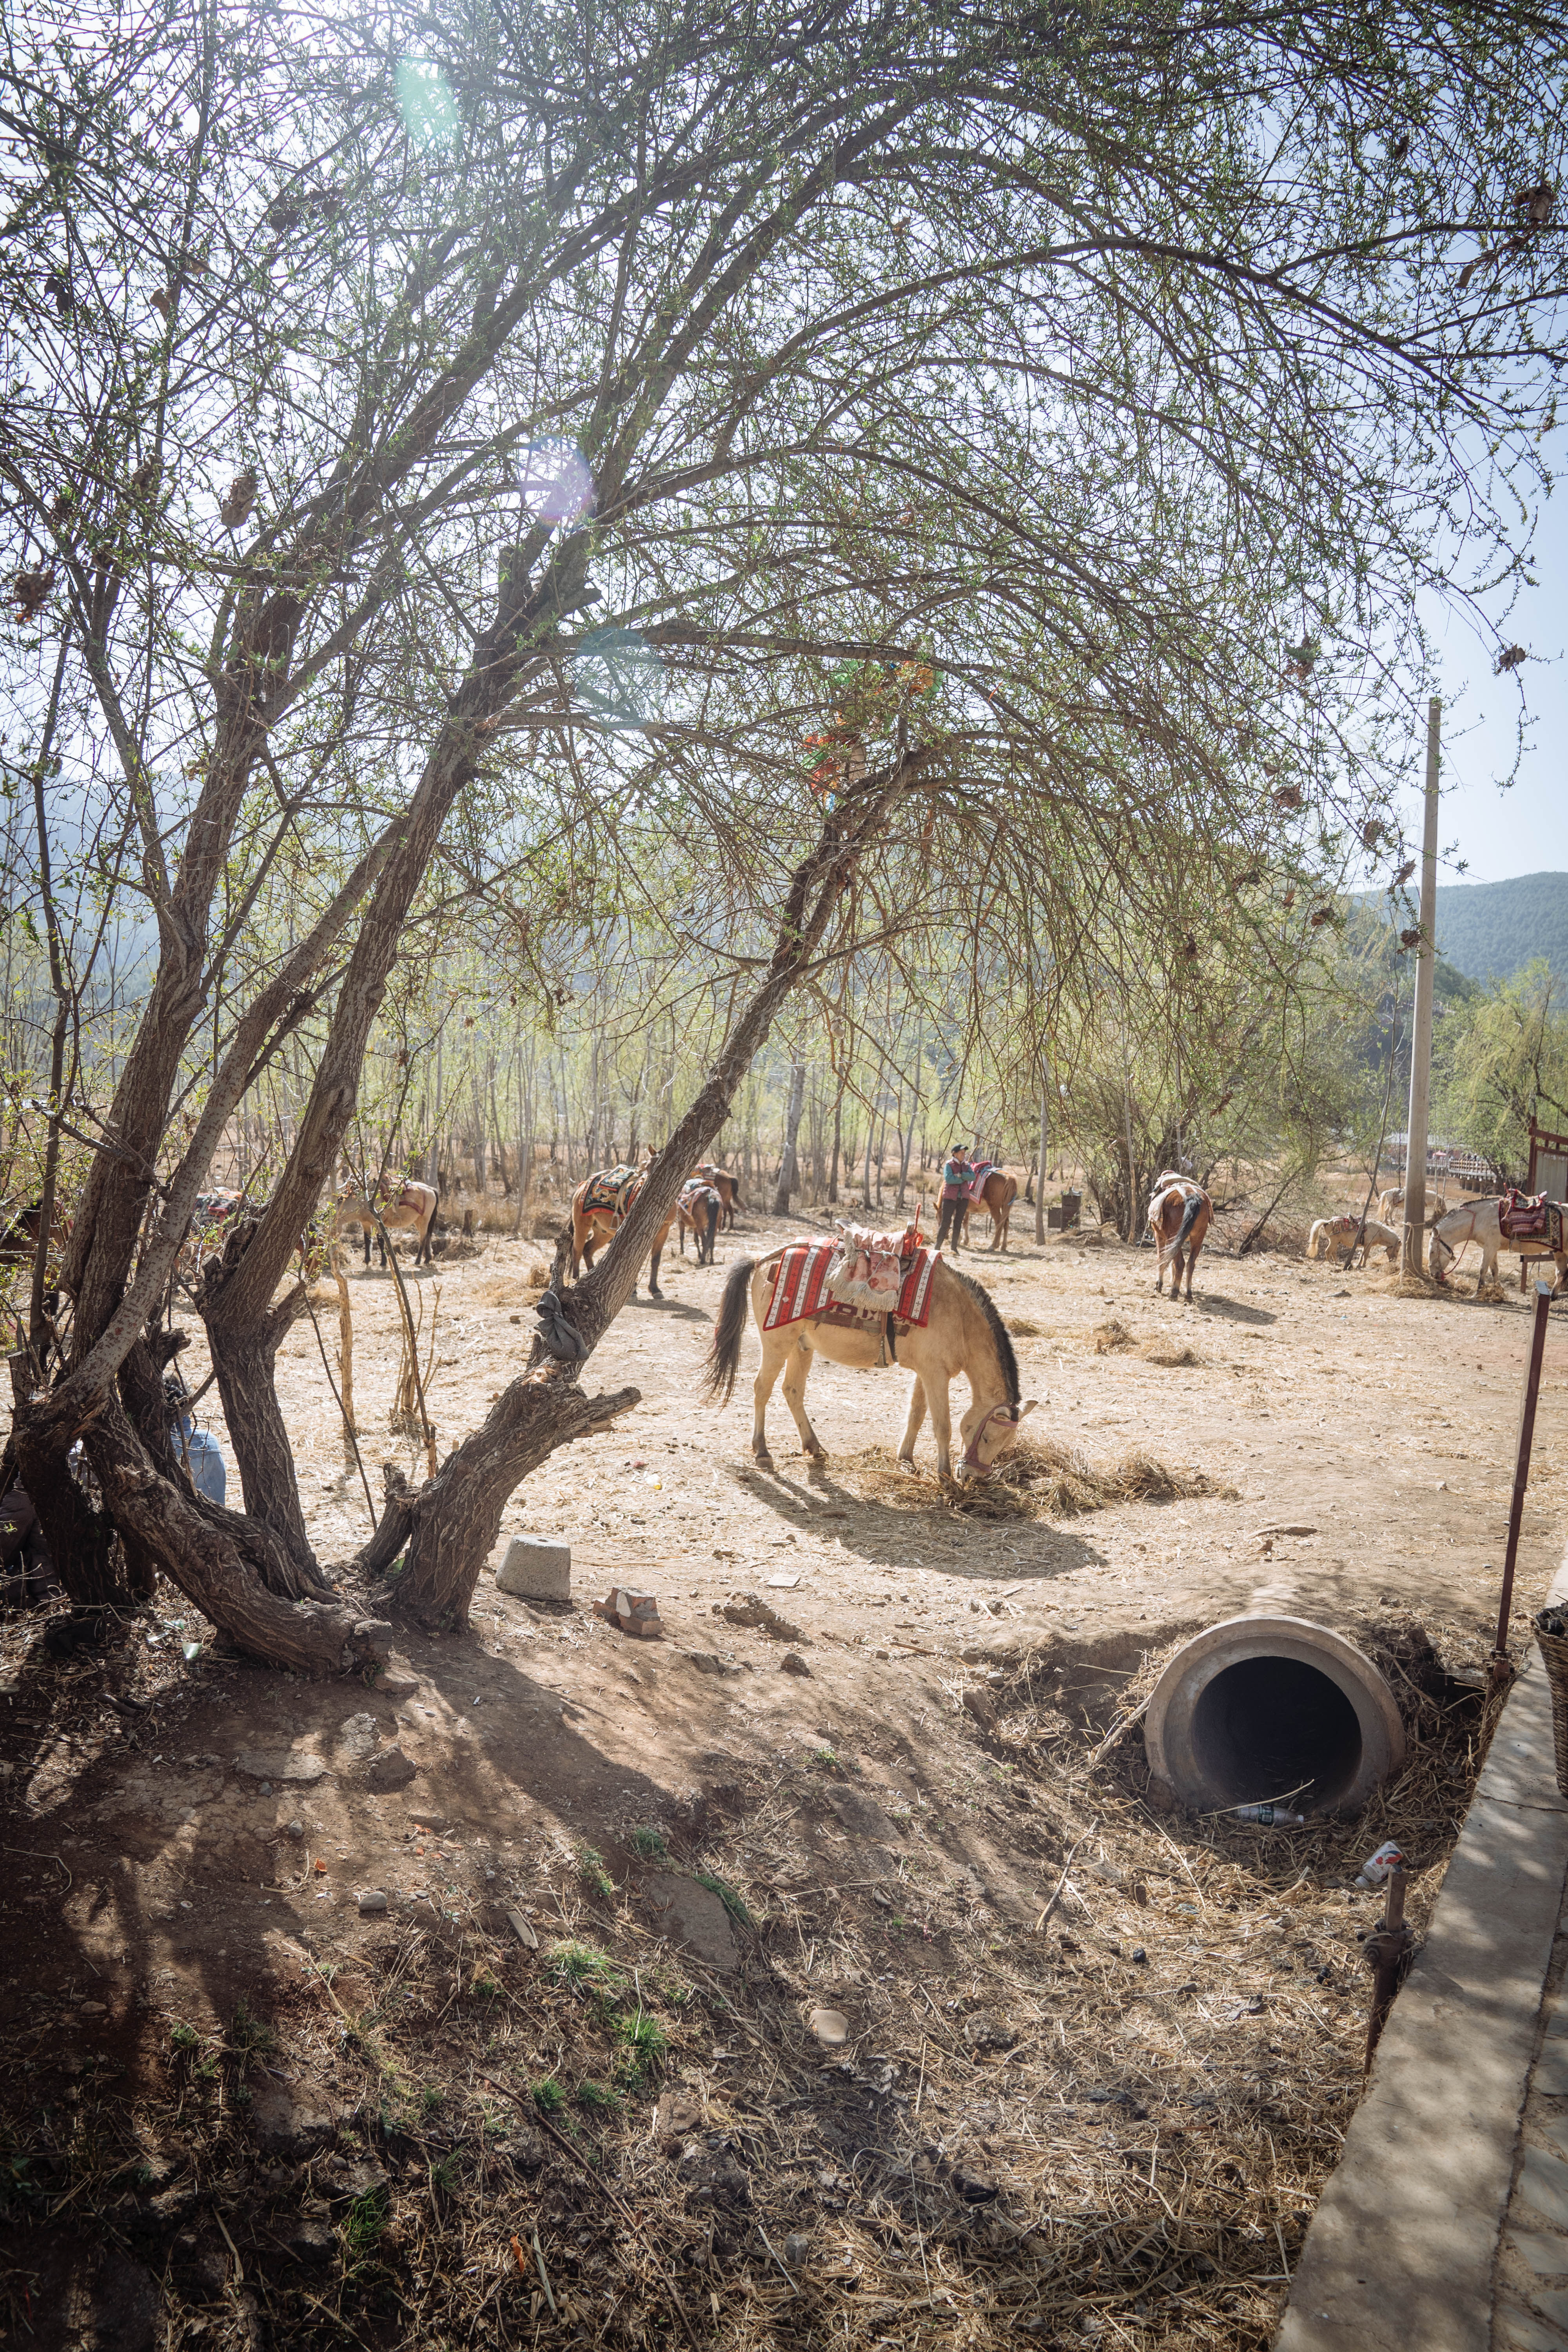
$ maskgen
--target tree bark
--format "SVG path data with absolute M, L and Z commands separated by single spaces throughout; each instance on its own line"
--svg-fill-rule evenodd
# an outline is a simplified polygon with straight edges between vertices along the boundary
M 1040 1112 L 1035 1211 L 1035 1236 L 1037 1243 L 1044 1243 L 1047 1234 L 1047 1219 L 1045 1193 L 1047 1181 L 1049 1124 L 1049 1076 L 1048 1066 L 1042 1068 L 1040 1100 Z
M 790 1089 L 787 1103 L 783 1151 L 773 1206 L 775 1216 L 787 1214 L 792 1194 L 799 1188 L 797 1138 L 803 1111 L 805 1071 L 804 1062 L 797 1058 L 793 1063 Z

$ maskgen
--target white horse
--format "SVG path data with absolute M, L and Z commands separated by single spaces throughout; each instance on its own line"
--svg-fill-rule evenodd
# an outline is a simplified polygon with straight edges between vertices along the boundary
M 1465 1202 L 1440 1218 L 1431 1233 L 1430 1274 L 1436 1282 L 1447 1283 L 1449 1265 L 1470 1241 L 1478 1242 L 1483 1255 L 1477 1291 L 1498 1282 L 1497 1262 L 1500 1250 L 1513 1248 L 1521 1250 L 1521 1288 L 1526 1284 L 1524 1250 L 1533 1258 L 1548 1255 L 1537 1245 L 1521 1244 L 1504 1236 L 1500 1228 L 1500 1202 L 1496 1196 Z M 1553 1254 L 1557 1275 L 1554 1296 L 1568 1293 L 1568 1255 Z

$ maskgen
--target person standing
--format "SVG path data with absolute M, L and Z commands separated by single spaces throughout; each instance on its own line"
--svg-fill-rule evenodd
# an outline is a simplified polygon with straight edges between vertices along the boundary
M 969 1189 L 973 1179 L 973 1166 L 963 1144 L 952 1143 L 943 1162 L 939 1230 L 936 1245 L 941 1248 L 951 1235 L 953 1253 L 958 1254 L 967 1211 Z

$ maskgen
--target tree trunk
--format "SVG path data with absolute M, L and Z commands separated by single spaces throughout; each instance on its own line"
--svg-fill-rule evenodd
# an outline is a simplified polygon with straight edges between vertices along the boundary
M 1041 1073 L 1039 1130 L 1036 1192 L 1035 1236 L 1037 1243 L 1043 1244 L 1047 1236 L 1047 1220 L 1045 1196 L 1047 1183 L 1049 1123 L 1049 1072 L 1047 1065 Z
M 835 1102 L 829 1178 L 826 1195 L 829 1205 L 837 1205 L 839 1198 L 838 1189 L 842 1130 L 842 1118 L 845 1087 L 841 1080 L 837 1090 Z
M 565 1310 L 591 1352 L 631 1295 L 645 1260 L 689 1174 L 724 1125 L 732 1104 L 784 1001 L 814 957 L 864 848 L 876 839 L 889 803 L 931 756 L 923 751 L 899 757 L 889 768 L 869 775 L 826 817 L 816 845 L 793 874 L 767 973 L 731 1029 L 703 1087 L 651 1166 L 629 1213 L 593 1272 L 566 1293 Z M 367 1567 L 389 1564 L 407 1534 L 407 1567 L 396 1588 L 396 1607 L 425 1622 L 465 1626 L 474 1588 L 499 1531 L 500 1511 L 518 1481 L 559 1444 L 605 1426 L 638 1400 L 636 1391 L 588 1400 L 577 1386 L 581 1363 L 552 1362 L 528 1371 L 500 1398 L 482 1428 L 463 1443 L 417 1496 L 388 1511 L 363 1562 Z
M 773 1206 L 774 1215 L 787 1215 L 792 1194 L 799 1189 L 797 1139 L 804 1106 L 805 1070 L 804 1062 L 797 1058 L 793 1063 L 785 1120 L 783 1154 Z

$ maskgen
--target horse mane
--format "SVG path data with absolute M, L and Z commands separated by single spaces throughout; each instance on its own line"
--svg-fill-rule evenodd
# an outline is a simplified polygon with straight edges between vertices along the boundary
M 947 1269 L 972 1297 L 984 1315 L 995 1348 L 1001 1370 L 1006 1388 L 1008 1403 L 1017 1405 L 1021 1397 L 1021 1387 L 1016 1356 L 1011 1339 L 992 1297 L 975 1279 L 949 1264 Z

